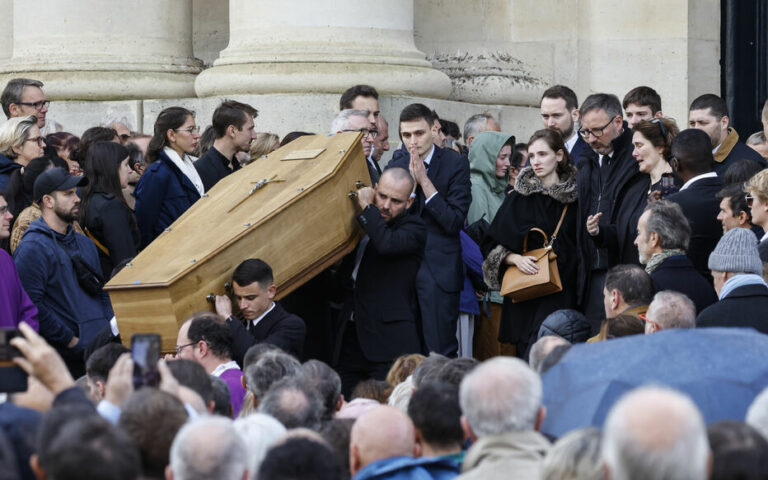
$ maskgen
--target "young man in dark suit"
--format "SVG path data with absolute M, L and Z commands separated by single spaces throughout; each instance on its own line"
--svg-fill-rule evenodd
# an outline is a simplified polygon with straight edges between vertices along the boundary
M 411 104 L 401 111 L 399 127 L 401 138 L 409 153 L 405 155 L 397 153 L 387 167 L 399 167 L 409 171 L 416 182 L 415 197 L 409 211 L 423 219 L 426 225 L 427 237 L 424 258 L 417 277 L 417 290 L 422 323 L 422 331 L 427 350 L 455 357 L 458 349 L 456 332 L 459 309 L 459 296 L 463 283 L 463 268 L 459 232 L 463 226 L 471 200 L 471 187 L 469 165 L 453 150 L 440 148 L 434 145 L 435 131 L 432 111 L 423 104 Z
M 343 391 L 347 399 L 357 382 L 370 378 L 384 380 L 393 361 L 400 355 L 422 352 L 418 329 L 418 304 L 416 290 L 416 279 L 422 259 L 427 235 L 423 220 L 417 216 L 407 213 L 407 208 L 414 202 L 410 195 L 414 187 L 414 181 L 406 169 L 392 168 L 384 172 L 375 188 L 365 187 L 357 191 L 357 202 L 363 211 L 356 217 L 366 234 L 360 242 L 354 255 L 350 255 L 341 269 L 346 279 L 346 296 L 345 307 L 342 313 L 335 357 L 335 364 L 342 380 Z
M 560 133 L 568 150 L 576 165 L 579 166 L 582 155 L 590 150 L 589 145 L 577 132 L 577 124 L 580 114 L 578 107 L 578 100 L 574 91 L 565 85 L 556 85 L 546 90 L 542 96 L 540 104 L 541 117 L 545 128 L 556 131 Z
M 272 344 L 301 359 L 306 329 L 303 319 L 286 311 L 277 303 L 273 301 L 276 291 L 272 268 L 260 259 L 247 259 L 234 270 L 232 278 L 233 292 L 241 313 L 237 318 L 232 314 L 232 303 L 228 296 L 216 296 L 216 312 L 226 320 L 233 337 L 233 358 L 242 366 L 244 354 L 252 345 L 259 343 L 267 343 Z

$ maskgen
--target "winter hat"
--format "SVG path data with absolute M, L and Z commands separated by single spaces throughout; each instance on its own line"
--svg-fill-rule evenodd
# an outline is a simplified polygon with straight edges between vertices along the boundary
M 762 263 L 759 256 L 757 245 L 757 239 L 755 235 L 751 230 L 744 228 L 733 228 L 724 234 L 709 257 L 708 264 L 708 269 L 721 272 L 748 273 L 762 275 Z

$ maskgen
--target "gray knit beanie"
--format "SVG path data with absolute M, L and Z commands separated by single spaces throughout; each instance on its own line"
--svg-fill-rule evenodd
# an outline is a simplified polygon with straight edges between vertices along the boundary
M 762 275 L 762 263 L 759 256 L 757 245 L 757 239 L 755 235 L 751 230 L 744 228 L 733 228 L 722 236 L 716 247 L 709 257 L 708 264 L 708 269 L 721 272 L 746 273 L 750 273 Z

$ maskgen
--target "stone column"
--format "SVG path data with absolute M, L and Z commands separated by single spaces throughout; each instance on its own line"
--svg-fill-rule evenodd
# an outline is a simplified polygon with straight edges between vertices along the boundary
M 24 76 L 43 80 L 47 96 L 56 99 L 79 100 L 106 100 L 181 97 L 194 96 L 194 79 L 203 64 L 192 56 L 192 0 L 133 0 L 126 2 L 110 2 L 102 0 L 37 0 L 31 3 L 26 0 L 14 0 L 13 25 L 13 57 L 0 71 L 5 77 Z
M 444 99 L 450 93 L 450 82 L 446 75 L 433 69 L 423 53 L 416 49 L 413 37 L 413 0 L 391 0 L 384 2 L 364 2 L 357 0 L 298 0 L 280 3 L 269 0 L 230 0 L 230 41 L 212 67 L 199 75 L 196 82 L 198 96 L 241 94 L 301 93 L 339 93 L 352 85 L 364 83 L 374 85 L 382 94 L 398 94 Z

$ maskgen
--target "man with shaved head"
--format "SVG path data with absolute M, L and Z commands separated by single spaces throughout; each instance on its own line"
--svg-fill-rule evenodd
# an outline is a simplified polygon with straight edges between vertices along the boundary
M 415 432 L 413 424 L 407 415 L 394 407 L 380 406 L 362 415 L 353 425 L 350 440 L 350 472 L 354 480 L 397 478 L 423 478 L 446 479 L 455 477 L 458 472 L 458 467 L 452 460 L 441 458 L 412 458 L 419 454 L 415 439 Z
M 613 406 L 605 422 L 602 449 L 606 478 L 626 480 L 634 479 L 653 480 L 671 479 L 702 480 L 709 478 L 712 457 L 709 446 L 706 428 L 702 417 L 694 403 L 686 396 L 671 389 L 659 387 L 641 387 L 626 395 Z

